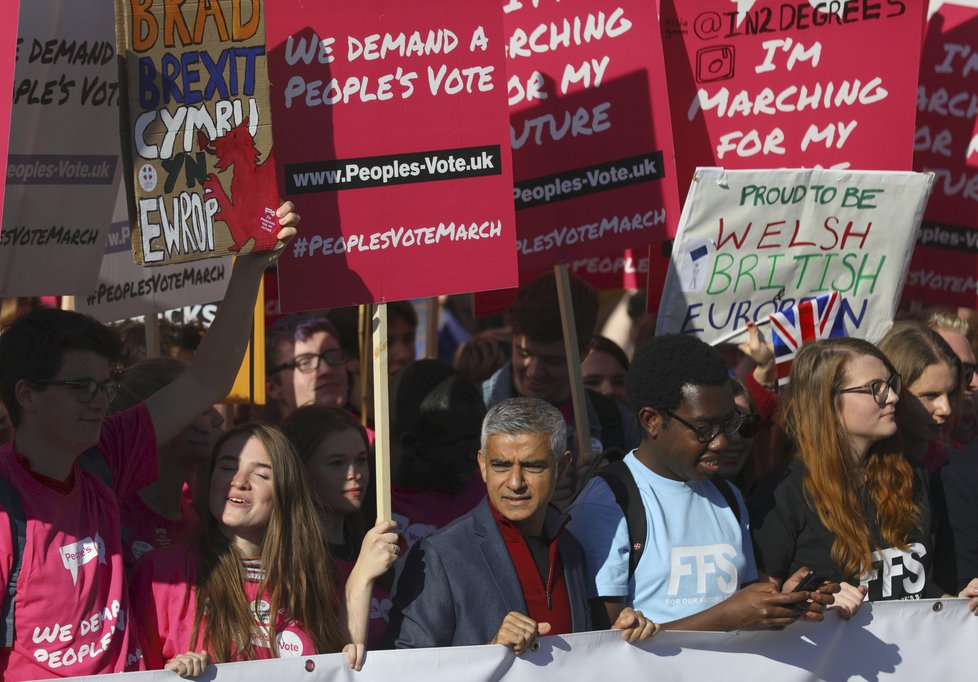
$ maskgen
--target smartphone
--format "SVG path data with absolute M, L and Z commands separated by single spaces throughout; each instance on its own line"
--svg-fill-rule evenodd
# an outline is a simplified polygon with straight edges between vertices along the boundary
M 798 585 L 794 588 L 793 592 L 814 591 L 824 583 L 828 578 L 813 571 L 809 571 L 808 575 L 800 581 Z

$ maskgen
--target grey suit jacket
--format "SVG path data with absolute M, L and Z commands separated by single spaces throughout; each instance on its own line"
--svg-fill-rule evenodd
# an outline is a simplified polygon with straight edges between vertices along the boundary
M 387 640 L 397 648 L 412 648 L 486 644 L 493 638 L 506 615 L 513 610 L 527 615 L 527 607 L 516 570 L 489 506 L 486 498 L 474 509 L 412 548 L 395 590 Z M 585 585 L 584 552 L 575 539 L 566 529 L 559 534 L 558 547 L 569 597 L 573 630 L 577 632 L 590 630 L 590 614 Z M 545 529 L 549 538 L 560 526 L 565 518 L 551 506 L 546 514 Z

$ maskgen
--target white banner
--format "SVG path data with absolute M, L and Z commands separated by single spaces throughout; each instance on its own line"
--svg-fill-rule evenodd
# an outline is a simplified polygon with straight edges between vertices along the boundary
M 831 613 L 822 624 L 797 623 L 779 632 L 735 632 L 731 633 L 665 632 L 640 645 L 628 645 L 614 631 L 543 638 L 539 650 L 518 658 L 501 646 L 369 652 L 362 672 L 349 671 L 341 654 L 211 666 L 198 680 L 221 682 L 262 682 L 266 680 L 308 682 L 460 682 L 538 682 L 578 680 L 653 680 L 687 680 L 694 682 L 717 679 L 727 682 L 767 680 L 846 682 L 853 679 L 930 681 L 975 680 L 972 657 L 978 636 L 978 619 L 969 612 L 966 599 L 882 602 L 864 605 L 853 620 L 846 622 Z M 105 682 L 172 682 L 177 678 L 169 671 L 80 678 Z
M 9 296 L 87 294 L 95 281 L 119 184 L 118 68 L 116 59 L 113 3 L 107 0 L 30 0 L 21 3 L 6 184 L 0 240 L 0 294 Z
M 932 181 L 933 175 L 904 172 L 808 170 L 725 170 L 721 168 L 699 168 L 695 174 L 680 221 L 659 310 L 657 333 L 694 333 L 710 344 L 731 339 L 735 330 L 744 330 L 748 322 L 765 322 L 771 314 L 789 309 L 801 302 L 835 292 L 839 294 L 838 313 L 848 335 L 878 341 L 892 321 Z

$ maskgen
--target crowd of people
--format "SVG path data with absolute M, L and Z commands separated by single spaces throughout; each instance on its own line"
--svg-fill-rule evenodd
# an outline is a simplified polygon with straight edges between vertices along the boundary
M 266 341 L 267 405 L 259 421 L 214 406 L 229 390 L 246 348 L 259 281 L 295 233 L 298 217 L 288 202 L 279 209 L 279 250 L 237 257 L 225 300 L 208 332 L 174 334 L 170 357 L 143 359 L 131 339 L 79 313 L 40 306 L 18 311 L 0 332 L 0 393 L 5 425 L 0 436 L 0 565 L 0 673 L 10 681 L 164 668 L 192 678 L 213 663 L 340 652 L 359 670 L 372 649 L 500 644 L 521 655 L 547 635 L 615 628 L 628 642 L 641 642 L 664 630 L 782 629 L 800 619 L 850 618 L 865 601 L 960 596 L 978 614 L 978 434 L 976 357 L 967 321 L 945 312 L 906 315 L 876 345 L 850 337 L 812 341 L 798 350 L 786 391 L 777 391 L 774 354 L 756 325 L 739 347 L 714 348 L 689 335 L 652 335 L 646 322 L 625 349 L 596 332 L 599 297 L 582 279 L 571 278 L 571 298 L 581 357 L 590 445 L 579 443 L 554 275 L 543 275 L 519 290 L 500 328 L 474 330 L 463 309 L 447 308 L 439 354 L 452 362 L 414 359 L 418 317 L 410 304 L 390 304 L 391 519 L 376 519 L 372 418 L 364 398 L 355 319 L 346 310 L 284 317 L 270 325 Z

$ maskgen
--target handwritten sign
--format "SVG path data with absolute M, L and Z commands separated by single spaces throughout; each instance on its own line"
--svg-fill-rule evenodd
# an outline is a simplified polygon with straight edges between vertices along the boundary
M 513 196 L 516 204 L 520 271 L 540 271 L 559 263 L 618 253 L 674 233 L 679 210 L 665 74 L 654 4 L 640 0 L 624 0 L 607 6 L 587 0 L 508 0 L 503 7 L 506 16 L 508 91 L 515 181 Z
M 883 335 L 892 321 L 933 176 L 908 172 L 804 170 L 743 170 L 697 169 L 684 209 L 658 314 L 657 333 L 692 333 L 711 343 L 732 338 L 734 331 L 767 319 L 772 313 L 790 309 L 801 301 L 838 291 L 837 311 L 848 335 L 875 341 Z
M 0 247 L 0 293 L 7 296 L 82 295 L 90 289 L 96 277 L 118 187 L 118 105 L 116 54 L 113 42 L 111 6 L 97 0 L 33 0 L 20 6 L 5 192 Z
M 265 48 L 263 0 L 202 0 L 176 3 L 158 0 L 116 0 L 118 44 L 126 63 L 125 96 L 122 100 L 130 219 L 134 227 L 132 242 L 136 261 L 149 266 L 183 262 L 274 247 L 279 227 L 275 212 L 279 202 L 273 162 Z
M 976 307 L 978 299 L 978 8 L 944 4 L 930 20 L 924 45 L 918 92 L 914 168 L 935 173 L 935 185 L 908 275 L 904 296 L 936 305 Z
M 301 206 L 305 229 L 279 263 L 280 302 L 283 312 L 508 287 L 516 283 L 516 268 L 511 159 L 507 134 L 502 15 L 495 0 L 426 0 L 407 3 L 399 0 L 365 0 L 354 3 L 309 3 L 298 0 L 280 0 L 268 9 L 268 43 L 276 45 L 269 58 L 276 122 L 276 142 L 287 196 Z
M 925 0 L 880 0 L 872 2 L 801 2 L 791 0 L 662 0 L 660 20 L 668 72 L 673 125 L 678 145 L 680 192 L 685 192 L 696 166 L 716 165 L 731 168 L 809 167 L 902 170 L 911 169 L 916 81 L 911 75 L 918 72 Z

